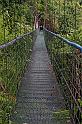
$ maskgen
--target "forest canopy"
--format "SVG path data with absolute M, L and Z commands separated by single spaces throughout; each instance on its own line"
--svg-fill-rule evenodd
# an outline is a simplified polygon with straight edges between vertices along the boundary
M 5 39 L 7 42 L 14 38 L 15 37 L 26 32 L 31 31 L 34 27 L 35 20 L 35 16 L 38 16 L 41 12 L 43 15 L 44 20 L 48 20 L 50 27 L 52 27 L 53 31 L 57 32 L 64 35 L 65 34 L 67 35 L 69 39 L 74 40 L 81 42 L 82 35 L 81 37 L 82 31 L 82 0 L 68 0 L 70 1 L 64 0 L 33 0 L 29 1 L 25 0 L 0 0 L 0 43 L 3 43 L 4 41 L 4 31 L 5 33 Z

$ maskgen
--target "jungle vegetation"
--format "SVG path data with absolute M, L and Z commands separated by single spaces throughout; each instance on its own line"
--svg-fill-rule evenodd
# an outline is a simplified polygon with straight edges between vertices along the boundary
M 82 0 L 36 0 L 28 0 L 30 1 L 24 0 L 0 0 L 0 45 L 8 42 L 12 40 L 18 36 L 20 36 L 28 32 L 30 32 L 34 29 L 35 17 L 41 14 L 42 14 L 42 18 L 44 18 L 44 27 L 47 20 L 51 28 L 48 28 L 52 31 L 56 32 L 72 41 L 74 41 L 81 45 L 82 45 Z M 22 46 L 23 52 L 20 52 L 20 48 L 17 52 L 18 47 L 21 48 L 21 44 L 16 45 L 16 47 L 11 47 L 6 50 L 0 50 L 0 123 L 3 124 L 7 124 L 9 123 L 8 118 L 14 105 L 15 105 L 16 100 L 17 86 L 19 84 L 21 77 L 22 71 L 20 70 L 23 70 L 25 65 L 24 61 L 21 60 L 24 59 L 25 59 L 24 48 L 23 50 L 24 43 L 22 39 L 23 46 L 22 44 Z M 28 46 L 27 44 L 28 49 L 29 50 L 25 52 L 28 52 L 28 63 L 30 60 L 30 56 L 29 58 L 32 48 L 32 39 L 30 36 L 28 39 Z M 11 52 L 11 53 L 8 59 L 6 59 L 6 52 L 7 52 L 9 56 L 9 52 Z M 6 68 L 6 63 L 8 63 L 7 66 L 9 68 Z M 12 81 L 11 79 L 11 75 L 13 75 Z M 16 60 L 17 55 L 19 56 Z M 16 74 L 18 77 L 15 78 Z M 18 66 L 16 66 L 16 61 Z M 8 77 L 8 80 L 5 78 Z M 21 67 L 21 63 L 22 61 L 22 65 Z M 15 70 L 18 69 L 19 71 Z M 13 60 L 13 62 L 10 61 Z M 18 74 L 21 73 L 20 75 Z M 13 55 L 13 59 L 12 57 Z M 8 85 L 7 83 L 8 81 Z

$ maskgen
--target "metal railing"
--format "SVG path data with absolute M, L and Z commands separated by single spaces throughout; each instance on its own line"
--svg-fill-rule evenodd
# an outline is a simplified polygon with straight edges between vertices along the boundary
M 5 124 L 9 123 L 9 116 L 13 106 L 14 106 L 16 99 L 16 94 L 20 84 L 20 80 L 25 70 L 25 68 L 28 64 L 28 63 L 30 60 L 30 55 L 32 50 L 33 42 L 32 43 L 34 36 L 35 32 L 30 32 L 32 33 L 28 33 L 22 36 L 18 37 L 10 42 L 2 45 L 0 47 L 0 102 L 1 100 L 0 107 L 1 107 L 0 114 L 1 117 L 0 122 L 1 124 Z
M 79 45 L 66 39 L 62 37 L 58 34 L 56 34 L 44 28 L 45 39 L 47 48 L 50 56 L 52 65 L 57 77 L 57 79 L 59 83 L 66 102 L 66 106 L 70 113 L 71 121 L 74 124 L 81 124 L 82 122 L 82 46 Z

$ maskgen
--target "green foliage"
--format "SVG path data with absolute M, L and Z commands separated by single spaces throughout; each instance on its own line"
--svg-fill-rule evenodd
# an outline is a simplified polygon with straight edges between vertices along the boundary
M 9 124 L 9 117 L 13 107 L 14 107 L 16 100 L 16 95 L 18 87 L 19 87 L 21 78 L 27 63 L 27 65 L 30 59 L 30 55 L 32 47 L 32 36 L 25 36 L 25 37 L 21 39 L 16 43 L 4 49 L 0 50 L 0 124 Z M 30 31 L 32 31 L 33 27 L 33 9 L 32 11 L 30 7 L 32 4 L 32 2 L 30 3 L 24 0 L 24 1 L 22 0 L 21 2 L 18 0 L 0 0 L 0 44 L 2 44 L 8 42 L 17 37 Z
M 45 14 L 46 15 L 48 21 L 49 19 L 50 24 L 53 24 L 50 26 L 62 35 L 70 40 L 75 41 L 81 45 L 82 45 L 82 8 L 81 1 L 77 0 L 77 2 L 74 0 L 65 1 L 65 4 L 63 0 L 47 0 L 48 4 L 47 2 L 46 4 L 44 0 L 40 0 L 35 3 L 35 1 L 33 0 L 22 0 L 21 2 L 18 0 L 0 0 L 0 44 L 11 41 L 13 39 L 18 36 L 27 32 L 31 31 L 33 27 L 34 19 L 35 14 L 43 14 L 43 19 Z M 0 112 L 1 118 L 0 123 L 3 124 L 7 124 L 8 122 L 8 118 L 15 103 L 17 88 L 19 86 L 21 77 L 27 60 L 27 64 L 29 62 L 30 50 L 31 52 L 32 44 L 32 37 L 23 39 L 18 43 L 3 50 L 0 50 L 0 87 L 1 91 L 0 98 L 1 105 Z M 48 44 L 48 48 L 53 54 L 58 53 L 58 50 L 60 51 L 60 54 L 56 54 L 59 56 L 56 56 L 57 61 L 60 60 L 60 61 L 59 65 L 61 69 L 62 65 L 67 69 L 70 65 L 67 65 L 67 58 L 64 59 L 66 60 L 62 63 L 61 56 L 62 58 L 62 51 L 65 51 L 66 53 L 64 57 L 69 57 L 69 53 L 73 51 L 73 49 L 72 49 L 66 45 L 64 45 L 64 48 L 61 47 L 62 45 L 59 40 L 55 39 L 52 44 Z M 62 111 L 59 111 L 52 114 L 58 119 L 67 119 L 68 117 L 68 113 L 70 113 L 66 110 Z M 70 73 L 68 71 L 67 74 L 65 78 L 68 79 L 67 75 Z M 48 10 L 45 12 L 46 8 Z M 53 57 L 52 55 L 51 53 L 51 57 Z M 57 47 L 56 45 L 57 42 Z M 25 56 L 28 55 L 27 57 Z M 62 76 L 61 79 L 62 81 Z
M 54 118 L 58 120 L 64 120 L 64 121 L 69 119 L 69 110 L 60 110 L 58 111 L 53 113 Z
M 40 4 L 39 2 L 38 7 L 38 13 L 40 13 L 44 12 L 44 8 L 45 9 L 43 4 Z
M 9 96 L 8 94 L 1 92 L 0 95 L 0 104 L 1 102 L 0 107 L 0 124 L 8 124 L 8 119 L 13 106 L 14 106 L 15 102 L 15 97 L 13 96 Z
M 23 34 L 27 32 L 32 30 L 33 26 L 33 15 L 31 9 L 27 3 L 28 2 L 23 2 L 22 4 L 20 3 L 16 0 L 10 1 L 10 2 L 6 0 L 5 2 L 4 0 L 4 8 L 3 5 L 3 1 L 1 5 L 0 20 L 1 20 L 0 23 L 0 44 L 5 43 L 3 42 L 7 42 L 13 39 L 18 36 L 18 35 Z
M 82 40 L 82 32 L 81 28 L 82 26 L 81 27 L 82 23 L 82 7 L 79 3 L 79 0 L 75 1 L 76 0 L 63 1 L 65 0 L 48 0 L 47 9 L 46 7 L 47 11 L 47 19 L 49 19 L 50 23 L 51 23 L 53 28 L 55 28 L 54 30 L 70 40 L 73 40 L 81 45 L 82 45 L 81 38 Z
M 20 84 L 20 80 L 22 76 L 22 75 L 24 72 L 25 68 L 29 61 L 32 47 L 32 36 L 25 36 L 24 38 L 20 39 L 20 41 L 16 43 L 11 46 L 10 46 L 5 49 L 0 50 L 0 91 L 1 89 L 0 95 L 0 99 L 1 107 L 0 105 L 1 109 L 0 107 L 1 124 L 8 124 L 9 116 L 13 107 L 14 107 L 16 101 L 16 97 L 17 89 L 18 89 Z

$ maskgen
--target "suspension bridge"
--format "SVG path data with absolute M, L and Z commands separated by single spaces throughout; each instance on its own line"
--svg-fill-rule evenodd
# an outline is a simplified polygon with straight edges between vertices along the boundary
M 24 123 L 35 123 L 33 124 L 39 123 L 43 124 L 48 123 L 53 123 L 53 115 L 52 111 L 54 110 L 58 111 L 57 110 L 62 108 L 63 110 L 64 106 L 63 101 L 64 101 L 62 96 L 58 88 L 56 79 L 54 75 L 53 76 L 53 71 L 51 67 L 50 60 L 48 56 L 47 50 L 45 44 L 43 33 L 44 32 L 41 32 L 37 34 L 36 40 L 34 43 L 31 59 L 31 61 L 29 67 L 26 71 L 22 80 L 19 91 L 17 97 L 16 110 L 15 108 L 14 114 L 12 117 L 14 121 L 18 121 L 19 124 L 21 120 L 21 124 Z M 56 123 L 55 120 L 54 122 Z
M 49 123 L 50 124 L 71 123 L 72 120 L 74 122 L 72 123 L 77 123 L 79 124 L 81 121 L 81 91 L 81 70 L 80 72 L 81 66 L 81 57 L 82 47 L 79 45 L 73 42 L 71 42 L 57 34 L 51 32 L 44 28 L 44 31 L 41 31 L 37 30 L 31 33 L 25 34 L 25 35 L 14 40 L 13 41 L 0 46 L 0 50 L 2 51 L 5 56 L 2 60 L 5 61 L 6 58 L 7 64 L 7 65 L 3 64 L 4 68 L 7 66 L 7 70 L 6 74 L 7 78 L 7 83 L 8 81 L 8 77 L 11 72 L 8 71 L 11 67 L 10 62 L 9 62 L 13 54 L 14 58 L 15 57 L 20 55 L 24 57 L 23 59 L 19 58 L 17 59 L 21 59 L 20 61 L 20 65 L 17 64 L 17 60 L 13 62 L 14 66 L 23 66 L 24 62 L 27 61 L 28 57 L 27 57 L 29 52 L 28 51 L 29 47 L 25 44 L 28 44 L 28 39 L 31 40 L 31 37 L 33 43 L 31 58 L 29 62 L 28 66 L 26 66 L 25 70 L 23 73 L 21 80 L 20 85 L 17 92 L 16 98 L 16 102 L 15 107 L 12 112 L 10 117 L 9 117 L 11 121 L 17 124 L 33 124 L 31 123 L 37 124 L 35 123 L 45 124 Z M 69 118 L 62 120 L 64 119 L 57 119 L 53 114 L 61 110 L 62 111 L 66 109 L 66 107 L 68 108 L 70 113 L 71 121 L 69 121 Z M 15 52 L 14 54 L 9 52 L 12 48 L 13 46 L 13 52 Z M 16 71 L 18 75 L 19 68 L 17 67 Z M 65 48 L 68 46 L 69 48 L 66 52 Z M 19 48 L 22 47 L 21 51 L 16 50 Z M 16 48 L 14 50 L 14 46 L 15 44 Z M 11 79 L 15 76 L 13 75 L 12 75 Z M 11 63 L 14 60 L 12 59 Z M 15 86 L 13 85 L 12 89 Z M 60 89 L 62 88 L 63 90 Z
M 24 0 L 3 1 L 1 0 L 0 3 L 1 10 L 0 13 L 0 18 L 2 23 L 0 23 L 0 35 L 1 33 L 0 40 L 1 43 L 0 48 L 0 104 L 1 102 L 0 109 L 0 123 L 3 124 L 82 124 L 82 46 L 78 44 L 77 37 L 77 30 L 81 31 L 78 28 L 81 22 L 77 25 L 79 18 L 81 21 L 81 17 L 80 10 L 81 2 L 70 0 L 72 1 L 58 0 L 58 2 L 55 0 L 46 0 L 46 3 L 42 0 L 38 4 L 37 0 L 31 0 L 32 3 L 28 2 Z M 75 41 L 71 40 L 70 36 L 74 37 Z

